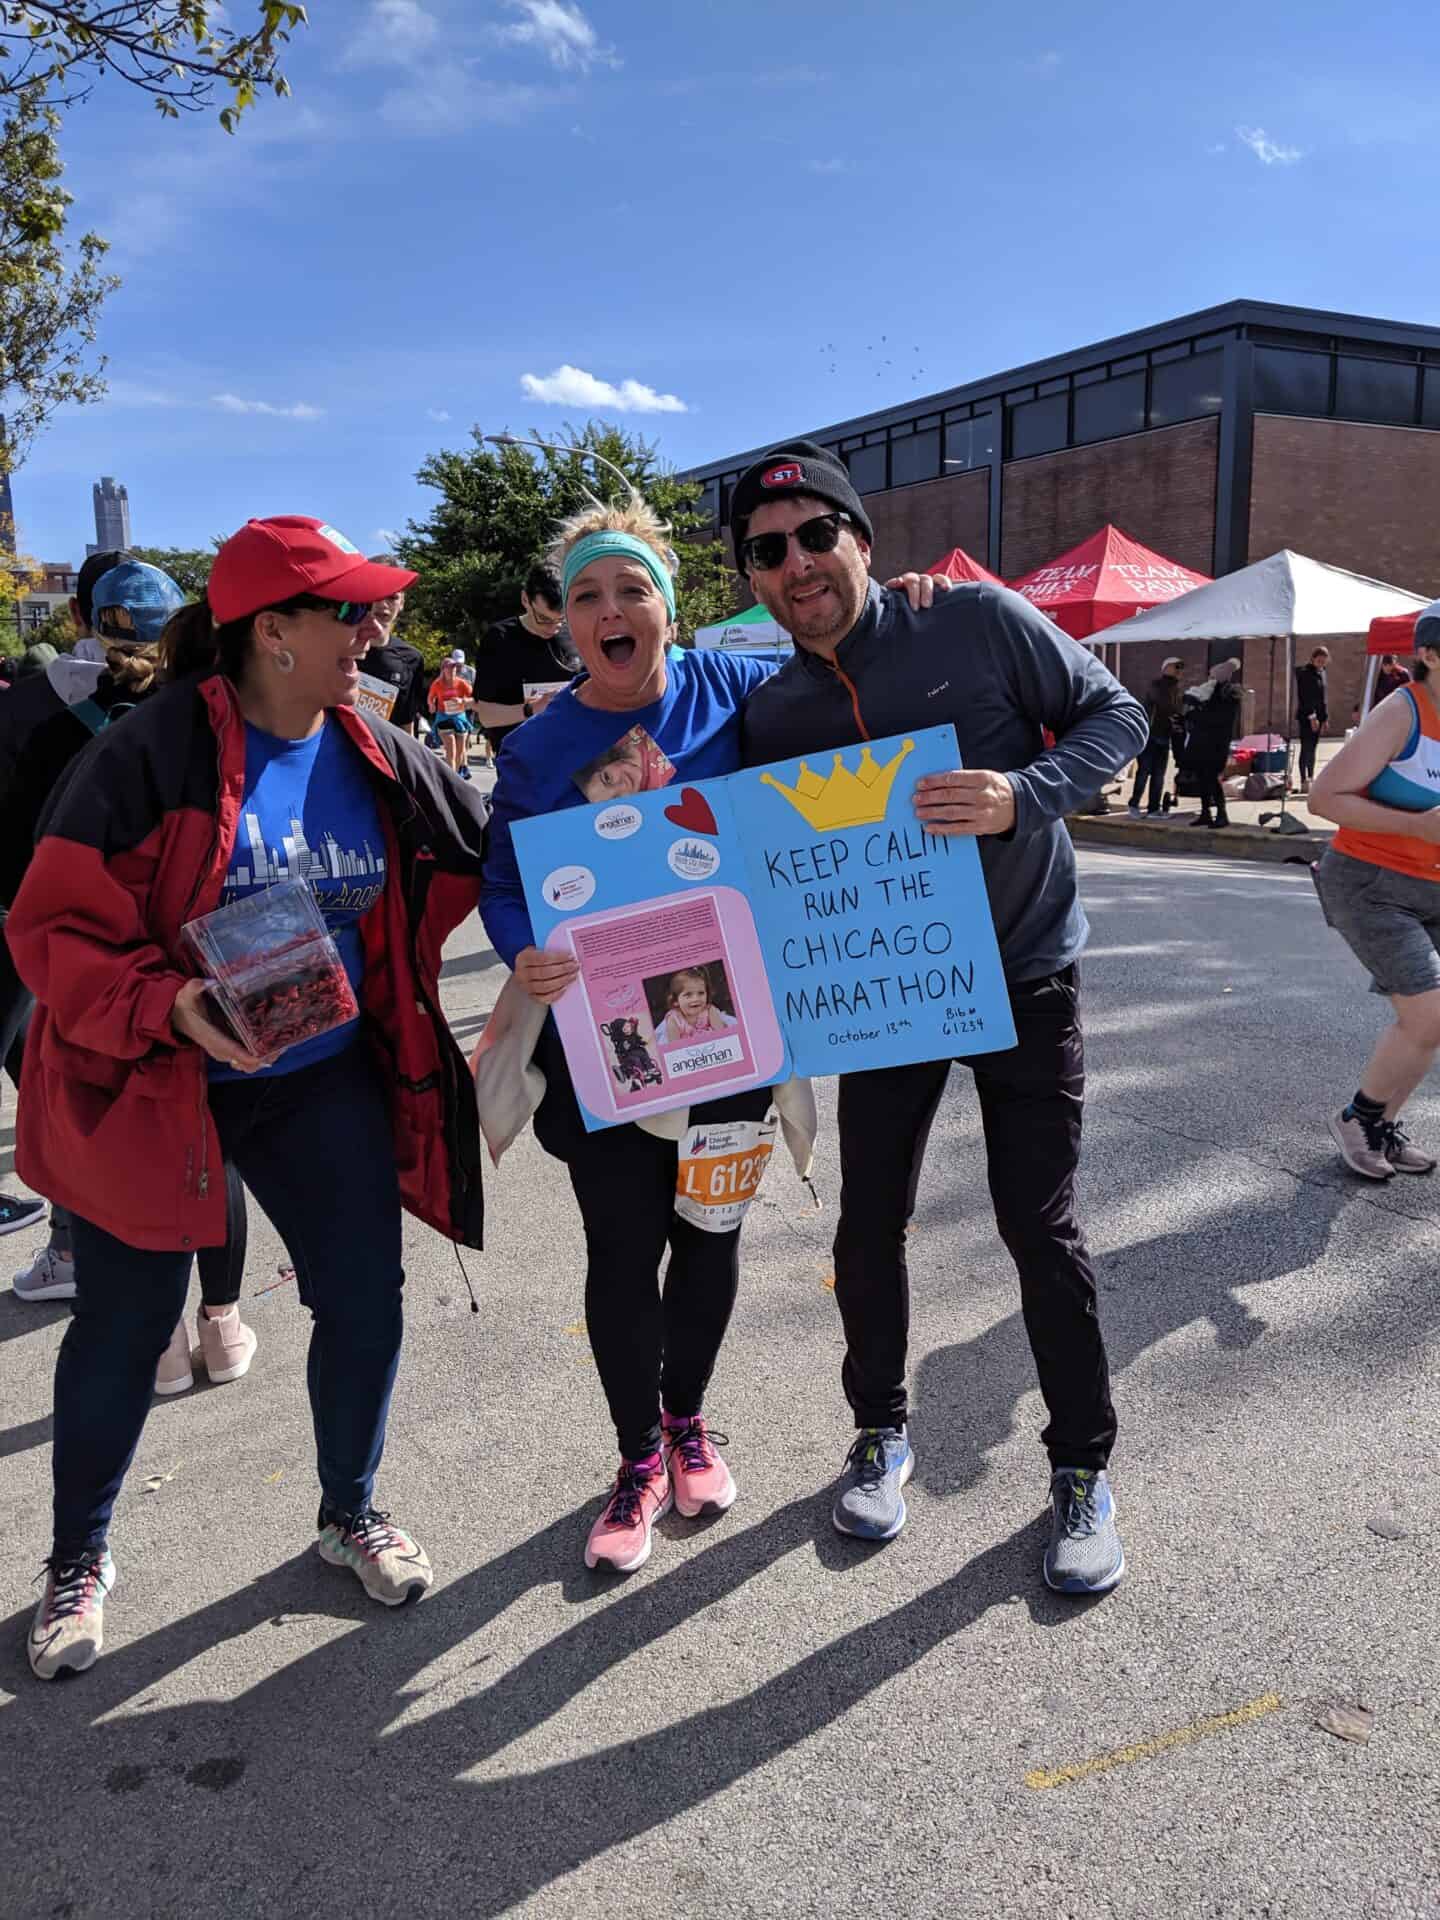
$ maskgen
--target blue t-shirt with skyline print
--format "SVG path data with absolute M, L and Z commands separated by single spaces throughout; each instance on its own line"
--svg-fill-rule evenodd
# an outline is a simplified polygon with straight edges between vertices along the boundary
M 363 978 L 363 950 L 358 921 L 379 898 L 386 880 L 384 838 L 375 791 L 360 755 L 332 718 L 315 734 L 298 742 L 279 738 L 246 723 L 246 769 L 240 822 L 222 894 L 222 906 L 242 900 L 277 882 L 303 877 L 313 887 L 359 1003 Z M 287 1075 L 340 1053 L 356 1039 L 357 1020 L 288 1049 L 265 1073 Z M 212 1061 L 209 1074 L 213 1080 L 256 1079 Z

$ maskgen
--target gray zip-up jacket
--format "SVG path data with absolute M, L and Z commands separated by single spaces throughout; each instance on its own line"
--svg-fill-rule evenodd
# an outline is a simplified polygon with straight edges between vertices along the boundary
M 829 660 L 798 647 L 793 659 L 751 695 L 743 720 L 743 756 L 747 766 L 782 760 L 948 722 L 955 726 L 964 767 L 1004 772 L 1016 793 L 1016 824 L 1011 834 L 979 837 L 978 844 L 1006 976 L 1014 984 L 1045 977 L 1071 964 L 1083 949 L 1089 928 L 1078 898 L 1075 857 L 1063 816 L 1091 800 L 1107 780 L 1147 745 L 1148 725 L 1144 709 L 1092 654 L 1065 636 L 1021 595 L 988 585 L 955 586 L 928 610 L 913 613 L 905 596 L 871 583 L 862 616 Z M 1042 728 L 1056 737 L 1047 749 Z

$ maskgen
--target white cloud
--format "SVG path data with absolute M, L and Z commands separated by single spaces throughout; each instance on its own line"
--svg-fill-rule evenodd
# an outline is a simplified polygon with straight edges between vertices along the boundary
M 1054 49 L 1049 49 L 1042 52 L 1029 63 L 1031 70 L 1037 72 L 1053 72 L 1059 68 L 1063 61 L 1063 53 Z
M 821 175 L 837 175 L 848 171 L 848 166 L 845 160 L 837 156 L 832 156 L 824 159 L 812 159 L 809 163 L 809 170 L 813 173 Z
M 675 394 L 660 393 L 644 383 L 628 378 L 617 386 L 569 364 L 563 364 L 544 378 L 528 373 L 521 376 L 521 387 L 526 396 L 543 404 L 585 407 L 611 407 L 623 412 L 680 413 L 688 411 L 686 404 Z
M 371 0 L 367 16 L 342 57 L 341 64 L 348 67 L 413 62 L 429 49 L 439 34 L 439 21 L 415 0 Z
M 398 531 L 383 527 L 377 527 L 373 533 L 373 539 L 385 550 L 393 549 L 398 543 L 402 537 Z
M 230 414 L 252 414 L 314 422 L 323 417 L 324 409 L 302 402 L 287 406 L 280 406 L 261 400 L 248 400 L 229 392 L 212 395 L 212 404 Z
M 613 48 L 602 44 L 580 7 L 561 0 L 508 0 L 508 4 L 523 16 L 519 22 L 499 30 L 499 37 L 508 44 L 532 47 L 558 68 L 588 72 L 594 65 L 620 66 L 620 61 Z
M 571 88 L 485 81 L 462 69 L 438 67 L 424 80 L 388 93 L 381 102 L 381 118 L 397 133 L 419 137 L 443 137 L 470 130 L 477 124 L 514 126 L 555 105 L 568 103 L 573 97 Z
M 106 404 L 127 408 L 176 408 L 185 404 L 180 397 L 169 391 L 120 378 L 107 381 Z
M 1277 165 L 1286 166 L 1296 164 L 1304 158 L 1303 150 L 1295 147 L 1284 145 L 1270 138 L 1262 128 L 1236 127 L 1237 138 L 1267 167 Z
M 444 423 L 450 421 L 451 415 L 448 410 L 441 408 L 427 408 L 427 418 L 436 423 Z

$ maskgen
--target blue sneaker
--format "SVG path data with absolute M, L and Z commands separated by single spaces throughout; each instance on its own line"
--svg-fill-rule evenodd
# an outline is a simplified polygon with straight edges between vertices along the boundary
M 1125 1573 L 1125 1559 L 1115 1522 L 1115 1503 L 1105 1470 L 1061 1468 L 1053 1473 L 1051 1482 L 1052 1528 L 1043 1568 L 1045 1583 L 1056 1592 L 1079 1595 L 1097 1595 L 1110 1591 Z
M 857 1537 L 880 1540 L 892 1538 L 902 1529 L 908 1516 L 902 1490 L 914 1471 L 914 1456 L 906 1428 L 863 1428 L 847 1456 L 831 1514 L 836 1531 Z

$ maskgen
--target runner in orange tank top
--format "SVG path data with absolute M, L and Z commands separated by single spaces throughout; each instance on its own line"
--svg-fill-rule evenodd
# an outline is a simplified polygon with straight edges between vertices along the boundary
M 1438 600 L 1417 621 L 1414 681 L 1386 697 L 1314 781 L 1309 808 L 1341 829 L 1314 874 L 1326 918 L 1372 975 L 1371 991 L 1389 997 L 1396 1017 L 1375 1045 L 1353 1099 L 1327 1122 L 1345 1165 L 1366 1179 L 1387 1180 L 1396 1173 L 1429 1174 L 1438 1163 L 1409 1141 L 1399 1116 L 1427 1074 L 1440 1047 L 1440 707 L 1428 681 L 1440 668 L 1440 605 Z

